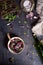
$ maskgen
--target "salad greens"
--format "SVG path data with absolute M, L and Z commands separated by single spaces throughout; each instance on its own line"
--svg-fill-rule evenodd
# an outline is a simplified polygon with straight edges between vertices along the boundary
M 16 15 L 12 13 L 11 14 L 7 14 L 4 18 L 6 20 L 9 22 L 10 22 L 16 18 Z

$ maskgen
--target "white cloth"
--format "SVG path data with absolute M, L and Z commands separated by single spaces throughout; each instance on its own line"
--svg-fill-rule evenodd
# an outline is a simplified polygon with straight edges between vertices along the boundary
M 43 46 L 43 21 L 37 24 L 32 28 L 32 32 L 36 35 L 38 39 L 42 44 Z

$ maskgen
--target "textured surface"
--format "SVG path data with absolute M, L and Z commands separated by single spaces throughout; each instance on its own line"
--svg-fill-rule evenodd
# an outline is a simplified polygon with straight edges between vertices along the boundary
M 42 22 L 43 20 L 43 0 L 37 0 L 37 4 L 36 9 L 37 12 L 40 16 Z
M 30 23 L 31 21 L 30 20 L 26 20 L 25 18 L 25 14 L 23 12 L 19 18 L 17 17 L 14 21 L 13 20 L 11 24 L 13 25 L 7 26 L 7 22 L 3 20 L 0 19 L 0 64 L 1 65 L 2 64 L 7 65 L 11 64 L 9 65 L 43 65 L 41 62 L 41 61 L 38 55 L 34 46 L 34 39 L 33 39 L 31 30 Z M 5 33 L 4 34 L 1 30 L 5 31 L 4 32 L 8 33 L 7 32 L 15 34 L 23 39 L 25 43 L 25 47 L 24 51 L 20 54 L 18 55 L 14 55 L 10 53 L 6 47 L 3 39 L 5 38 Z M 10 58 L 13 57 L 14 58 L 13 62 L 9 62 L 9 58 Z M 11 28 L 12 26 L 12 30 Z M 2 28 L 3 29 L 1 29 L 1 28 Z M 6 44 L 7 44 L 7 43 L 6 42 Z

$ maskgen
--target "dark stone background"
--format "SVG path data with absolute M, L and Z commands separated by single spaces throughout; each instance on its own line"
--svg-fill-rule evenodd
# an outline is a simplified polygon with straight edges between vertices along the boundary
M 23 11 L 20 16 L 21 17 L 17 17 L 14 21 L 12 21 L 10 26 L 7 26 L 8 22 L 4 20 L 3 21 L 0 17 L 0 65 L 43 65 L 40 59 L 40 57 L 39 57 L 35 47 L 34 46 L 34 40 L 32 36 L 31 26 L 31 22 L 30 18 L 29 20 L 25 18 L 25 14 Z M 13 34 L 15 36 L 16 35 L 20 37 L 24 40 L 25 44 L 25 48 L 23 52 L 21 54 L 15 55 L 14 55 L 8 51 L 7 46 L 7 40 L 8 42 L 6 35 L 9 31 L 10 34 Z M 14 62 L 10 62 L 9 59 L 10 58 L 14 57 L 12 58 L 14 58 Z M 19 1 L 20 0 L 16 0 L 18 1 Z M 26 20 L 26 24 L 25 22 Z M 18 2 L 18 3 L 19 3 L 20 2 Z M 21 21 L 21 22 L 20 23 L 20 21 Z M 12 28 L 12 29 L 11 30 L 11 28 Z

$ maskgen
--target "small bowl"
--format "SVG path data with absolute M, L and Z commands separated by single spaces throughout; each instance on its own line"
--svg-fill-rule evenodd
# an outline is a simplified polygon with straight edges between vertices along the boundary
M 34 8 L 34 4 L 35 6 L 34 1 L 35 0 L 21 0 L 21 3 L 20 3 L 22 10 L 26 12 L 31 12 Z M 30 1 L 31 2 L 31 6 L 29 11 L 27 11 L 25 7 L 23 5 L 24 1 Z
M 20 37 L 14 37 L 12 38 L 8 41 L 8 45 L 7 46 L 8 46 L 8 49 L 9 51 L 14 54 L 20 54 L 24 50 L 24 46 L 25 46 L 24 41 Z M 20 40 L 18 41 L 18 40 Z M 20 42 L 22 42 L 20 43 Z M 11 43 L 12 42 L 12 43 Z M 19 45 L 20 44 L 20 45 Z M 21 50 L 21 51 L 20 50 Z

